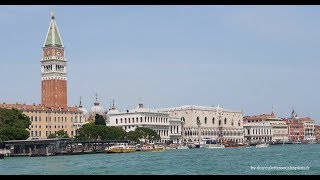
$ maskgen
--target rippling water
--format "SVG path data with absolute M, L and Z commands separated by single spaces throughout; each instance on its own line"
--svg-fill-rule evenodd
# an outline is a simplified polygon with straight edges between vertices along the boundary
M 170 174 L 185 175 L 193 175 L 197 174 L 202 175 L 230 174 L 235 175 L 250 174 L 315 174 L 320 175 L 320 144 L 295 144 L 291 145 L 274 145 L 267 148 L 244 147 L 238 148 L 212 149 L 192 149 L 170 150 L 154 152 L 139 152 L 123 154 L 100 154 L 44 157 L 7 157 L 4 159 L 0 159 L 0 174 L 49 174 L 92 175 L 100 174 L 103 175 L 122 175 L 127 174 L 132 175 L 136 174 L 143 175 L 166 175 Z M 286 169 L 279 170 L 262 169 L 265 167 L 294 167 L 299 167 L 310 168 L 307 170 L 294 170 Z M 255 170 L 252 168 L 259 168 Z

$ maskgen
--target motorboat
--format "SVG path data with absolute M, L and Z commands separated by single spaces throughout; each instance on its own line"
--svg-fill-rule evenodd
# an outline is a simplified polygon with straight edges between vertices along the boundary
M 218 143 L 218 141 L 216 140 L 211 139 L 207 139 L 207 141 L 206 139 L 203 145 L 204 148 L 211 149 L 221 148 L 225 148 L 225 145 Z
M 108 153 L 123 153 L 136 152 L 136 147 L 131 145 L 128 145 L 128 143 L 120 143 L 116 144 L 110 147 L 105 149 L 105 152 Z
M 269 144 L 265 143 L 259 143 L 261 144 L 257 144 L 256 147 L 257 148 L 265 148 L 269 146 Z
M 166 149 L 162 146 L 150 145 L 145 145 L 139 150 L 142 151 L 146 152 L 153 151 L 162 151 Z
M 179 145 L 181 146 L 177 146 L 176 149 L 189 149 L 189 147 L 185 145 Z

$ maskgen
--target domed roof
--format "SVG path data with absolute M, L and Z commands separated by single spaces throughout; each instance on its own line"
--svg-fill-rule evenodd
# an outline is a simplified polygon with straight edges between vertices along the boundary
M 107 112 L 108 116 L 110 114 L 116 114 L 121 113 L 116 109 L 112 109 Z
M 116 108 L 114 103 L 114 99 L 113 102 L 112 106 L 107 113 L 107 115 L 113 114 L 117 114 L 120 113 Z
M 90 114 L 93 119 L 95 115 L 98 114 L 103 116 L 105 115 L 104 110 L 102 106 L 101 107 L 99 102 L 98 101 L 97 96 L 96 94 L 96 99 L 94 103 L 94 105 L 91 109 Z
M 80 96 L 80 101 L 79 108 L 78 109 L 83 112 L 81 113 L 83 114 L 85 118 L 89 118 L 89 114 L 88 110 L 83 107 L 82 104 L 81 98 Z
M 129 111 L 130 112 L 157 112 L 149 108 L 144 108 L 142 103 L 139 103 L 138 107 Z
M 104 114 L 104 110 L 102 106 L 98 105 L 94 105 L 91 109 L 91 113 L 93 113 L 103 115 Z
M 84 108 L 83 107 L 79 107 L 79 110 L 83 112 L 82 113 L 87 119 L 89 117 L 89 113 L 88 110 L 87 110 Z

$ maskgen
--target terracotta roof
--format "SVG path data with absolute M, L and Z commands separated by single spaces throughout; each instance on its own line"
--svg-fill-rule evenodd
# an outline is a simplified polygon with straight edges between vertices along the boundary
M 4 104 L 0 104 L 0 108 L 4 108 L 9 109 L 14 108 L 19 109 L 23 111 L 51 111 L 68 112 L 82 112 L 76 107 L 70 107 L 64 108 L 57 106 L 50 107 L 39 104 L 28 105 L 24 104 L 17 104 L 19 103 L 14 104 L 10 104 L 2 103 Z
M 253 120 L 262 119 L 275 118 L 275 116 L 271 114 L 261 114 L 259 115 L 249 116 L 245 116 L 243 117 L 245 121 L 246 120 Z

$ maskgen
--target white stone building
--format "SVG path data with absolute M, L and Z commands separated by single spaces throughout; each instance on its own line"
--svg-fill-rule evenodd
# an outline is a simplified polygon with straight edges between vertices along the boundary
M 313 140 L 317 139 L 316 138 L 315 133 L 315 121 L 308 117 L 303 117 L 305 118 L 299 118 L 303 120 L 304 128 L 304 140 L 308 141 Z
M 185 106 L 169 108 L 159 109 L 159 111 L 164 112 L 168 112 L 170 117 L 181 118 L 183 125 L 183 141 L 198 141 L 205 138 L 211 138 L 216 139 L 220 141 L 224 140 L 236 142 L 236 143 L 243 142 L 244 138 L 243 125 L 243 116 L 241 111 L 235 111 L 222 108 L 218 106 L 216 107 L 199 106 L 191 105 L 185 105 Z
M 265 122 L 269 122 L 271 124 L 272 128 L 272 141 L 275 142 L 285 142 L 289 140 L 288 130 L 288 126 L 285 121 L 284 121 L 280 118 L 269 118 L 265 120 L 267 121 Z
M 258 127 L 259 126 L 261 125 L 258 123 L 267 122 L 271 124 L 272 130 L 271 135 L 272 133 L 272 138 L 271 140 L 275 143 L 281 143 L 285 142 L 289 140 L 289 134 L 288 136 L 289 131 L 288 130 L 288 126 L 285 121 L 284 121 L 280 118 L 275 116 L 273 110 L 271 114 L 265 114 L 250 116 L 245 116 L 244 119 L 244 126 L 245 124 L 256 123 Z
M 271 126 L 270 122 L 251 122 L 249 123 L 245 123 L 243 126 L 245 130 L 245 132 L 244 137 L 246 142 L 255 143 L 261 142 L 265 142 L 267 143 L 272 141 L 272 124 Z
M 134 130 L 138 127 L 144 127 L 152 129 L 156 131 L 160 136 L 162 142 L 168 142 L 170 141 L 175 142 L 179 142 L 181 138 L 181 120 L 176 118 L 170 118 L 168 113 L 160 112 L 150 109 L 144 108 L 142 103 L 135 109 L 129 110 L 126 112 L 120 112 L 113 106 L 107 114 L 107 126 L 117 126 L 121 127 L 128 132 Z

